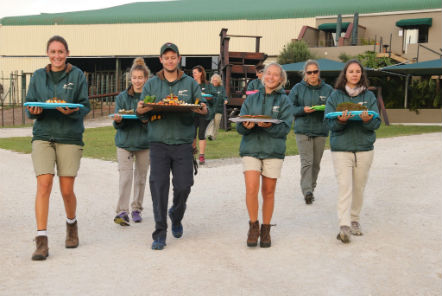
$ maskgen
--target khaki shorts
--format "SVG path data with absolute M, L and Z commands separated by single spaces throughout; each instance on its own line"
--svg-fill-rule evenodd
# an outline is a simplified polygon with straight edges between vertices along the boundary
M 260 172 L 264 176 L 268 178 L 275 178 L 273 179 L 280 178 L 283 161 L 283 159 L 271 158 L 273 159 L 260 159 L 248 156 L 244 156 L 242 159 L 243 168 L 243 172 L 252 170 Z
M 63 144 L 39 140 L 32 141 L 32 158 L 34 169 L 36 176 L 47 174 L 55 175 L 55 164 L 57 167 L 57 175 L 64 177 L 76 177 L 78 172 L 83 151 L 83 147 L 79 145 Z

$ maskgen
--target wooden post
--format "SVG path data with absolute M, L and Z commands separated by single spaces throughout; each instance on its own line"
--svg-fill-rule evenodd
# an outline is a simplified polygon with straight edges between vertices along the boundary
M 15 116 L 14 99 L 14 91 L 13 76 L 13 72 L 11 72 L 10 75 L 10 86 L 9 90 L 10 96 L 10 105 L 12 102 L 12 124 L 14 127 L 15 123 Z
M 390 125 L 387 113 L 385 107 L 382 94 L 382 87 L 377 87 L 377 96 L 378 104 L 380 108 L 380 111 L 384 120 L 385 124 L 388 126 Z
M 23 106 L 26 96 L 26 75 L 23 70 L 22 72 L 21 70 L 21 91 L 22 99 L 21 97 L 22 115 L 22 123 L 24 126 L 25 122 L 25 110 Z
M 120 87 L 120 82 L 121 78 L 120 76 L 121 60 L 118 58 L 116 58 L 115 79 L 115 85 L 114 92 L 119 92 L 121 90 Z
M 408 74 L 405 78 L 405 93 L 404 102 L 404 106 L 405 110 L 407 108 L 408 100 L 408 88 L 409 80 L 409 76 Z

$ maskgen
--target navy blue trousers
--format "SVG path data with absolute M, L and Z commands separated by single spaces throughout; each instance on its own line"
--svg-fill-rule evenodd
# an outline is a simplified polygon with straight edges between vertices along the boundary
M 150 143 L 150 175 L 149 179 L 155 223 L 155 230 L 152 235 L 154 240 L 165 240 L 167 235 L 167 215 L 170 181 L 170 172 L 172 172 L 173 198 L 173 203 L 170 209 L 170 213 L 172 224 L 179 224 L 183 218 L 186 208 L 186 202 L 191 190 L 193 183 L 193 163 L 192 144 L 171 145 L 160 143 Z

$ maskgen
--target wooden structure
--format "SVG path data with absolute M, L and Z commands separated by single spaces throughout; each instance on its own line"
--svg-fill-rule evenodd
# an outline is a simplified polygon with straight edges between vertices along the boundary
M 257 65 L 262 65 L 268 55 L 259 52 L 261 36 L 243 35 L 227 35 L 227 29 L 223 28 L 220 33 L 220 59 L 219 68 L 229 101 L 228 106 L 241 106 L 245 98 L 245 92 L 249 81 L 256 78 L 256 73 L 255 69 Z M 229 46 L 230 38 L 255 38 L 255 52 L 237 52 L 229 51 Z

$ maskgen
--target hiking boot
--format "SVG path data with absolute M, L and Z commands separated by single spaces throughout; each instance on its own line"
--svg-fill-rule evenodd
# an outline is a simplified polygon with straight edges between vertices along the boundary
M 171 228 L 172 234 L 175 238 L 179 238 L 182 237 L 183 233 L 183 227 L 181 223 L 181 222 L 174 224 L 173 221 L 172 217 L 171 210 L 168 211 L 170 220 L 171 218 L 172 224 Z
M 358 236 L 362 236 L 364 234 L 361 231 L 360 223 L 356 221 L 352 221 L 351 224 L 351 228 L 350 230 L 352 235 Z
M 46 236 L 36 236 L 34 240 L 36 243 L 36 249 L 33 254 L 32 256 L 32 260 L 36 261 L 47 260 L 45 259 L 49 256 L 48 249 L 48 237 Z
M 305 196 L 305 203 L 308 204 L 312 204 L 315 199 L 314 198 L 313 193 L 309 192 L 307 192 Z
M 130 226 L 128 214 L 125 212 L 123 212 L 114 217 L 114 221 L 115 223 L 120 225 L 123 226 Z
M 67 230 L 65 243 L 65 247 L 68 248 L 74 248 L 78 247 L 79 243 L 78 232 L 78 225 L 76 220 L 73 224 L 66 223 L 66 230 Z
M 267 248 L 271 246 L 271 241 L 270 230 L 271 226 L 275 226 L 272 224 L 261 224 L 260 241 L 260 247 L 263 248 Z
M 199 157 L 199 164 L 201 165 L 205 164 L 205 158 L 204 154 L 200 154 Z
M 344 243 L 350 243 L 350 234 L 351 236 L 350 227 L 348 226 L 341 226 L 340 229 L 340 231 L 337 236 L 337 239 Z
M 172 233 L 172 234 L 175 238 L 179 238 L 182 237 L 183 233 L 183 227 L 181 223 L 180 223 L 176 225 L 172 225 L 171 229 Z
M 164 249 L 165 245 L 166 247 L 165 239 L 156 239 L 158 240 L 154 240 L 152 244 L 152 250 L 160 250 Z
M 249 221 L 249 228 L 247 242 L 247 246 L 250 247 L 256 247 L 257 245 L 258 239 L 260 235 L 259 221 L 257 221 L 253 222 Z
M 132 216 L 132 220 L 136 223 L 140 223 L 142 220 L 142 218 L 140 214 L 140 211 L 136 210 L 134 211 L 132 211 L 131 216 Z

